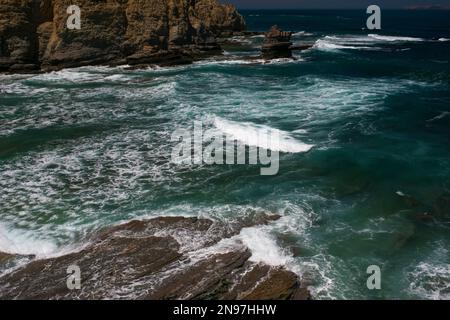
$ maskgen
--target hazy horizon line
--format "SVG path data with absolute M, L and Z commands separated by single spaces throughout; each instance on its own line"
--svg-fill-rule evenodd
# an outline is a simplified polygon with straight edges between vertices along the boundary
M 364 10 L 368 9 L 366 7 L 356 8 L 314 8 L 306 7 L 308 8 L 302 7 L 287 7 L 269 8 L 265 7 L 261 8 L 253 7 L 244 7 L 236 6 L 237 9 L 242 10 L 319 10 L 325 11 L 330 10 L 341 10 L 343 11 L 348 10 L 346 11 L 353 10 Z M 403 7 L 397 8 L 390 7 L 392 8 L 388 8 L 382 9 L 386 11 L 391 10 L 417 11 L 449 11 L 450 9 L 450 8 L 407 8 Z

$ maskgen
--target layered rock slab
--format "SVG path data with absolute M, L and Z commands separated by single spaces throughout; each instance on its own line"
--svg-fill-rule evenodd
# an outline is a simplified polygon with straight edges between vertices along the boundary
M 134 221 L 108 228 L 92 237 L 88 245 L 76 252 L 53 258 L 33 261 L 0 277 L 0 299 L 7 299 L 308 299 L 310 294 L 301 285 L 298 276 L 280 266 L 276 267 L 250 261 L 251 253 L 235 236 L 244 228 L 252 224 L 245 219 L 233 224 L 214 222 L 208 219 L 176 217 L 162 217 L 143 221 Z M 72 265 L 78 266 L 81 271 L 81 290 L 69 290 L 67 286 L 67 268 Z M 266 224 L 278 216 L 260 215 L 251 221 L 258 224 Z M 10 255 L 3 256 L 9 259 Z

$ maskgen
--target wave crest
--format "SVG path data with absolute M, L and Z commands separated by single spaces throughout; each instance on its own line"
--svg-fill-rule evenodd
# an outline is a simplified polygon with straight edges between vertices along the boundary
M 426 40 L 422 38 L 411 37 L 393 36 L 389 36 L 374 34 L 368 34 L 368 37 L 378 40 L 382 41 L 395 42 L 421 42 Z
M 263 125 L 259 125 L 247 122 L 236 122 L 223 119 L 219 117 L 215 117 L 214 122 L 215 127 L 224 133 L 228 136 L 249 146 L 253 146 L 271 150 L 292 153 L 308 152 L 313 146 L 313 145 L 306 144 L 294 138 L 287 132 L 283 131 Z M 273 142 L 274 138 L 279 141 Z

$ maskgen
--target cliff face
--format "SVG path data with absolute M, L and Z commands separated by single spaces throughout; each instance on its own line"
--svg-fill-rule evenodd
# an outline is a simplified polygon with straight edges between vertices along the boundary
M 245 22 L 233 6 L 218 4 L 216 0 L 0 0 L 0 71 L 12 71 L 40 69 L 47 70 L 91 64 L 139 64 L 175 61 L 219 49 L 214 37 L 222 34 L 226 35 L 234 31 L 241 31 L 245 29 Z M 69 16 L 66 9 L 71 5 L 78 5 L 81 10 L 81 29 L 68 30 L 66 23 Z

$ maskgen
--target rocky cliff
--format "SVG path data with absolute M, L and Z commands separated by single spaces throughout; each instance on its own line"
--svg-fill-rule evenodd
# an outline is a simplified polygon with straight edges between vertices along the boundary
M 220 5 L 216 0 L 0 0 L 0 71 L 48 70 L 92 64 L 125 64 L 136 65 L 152 63 L 178 63 L 190 60 L 203 54 L 216 52 L 221 49 L 216 42 L 216 37 L 245 29 L 245 21 L 232 5 Z M 66 9 L 71 5 L 77 5 L 81 11 L 81 29 L 69 29 L 66 24 L 69 16 Z

